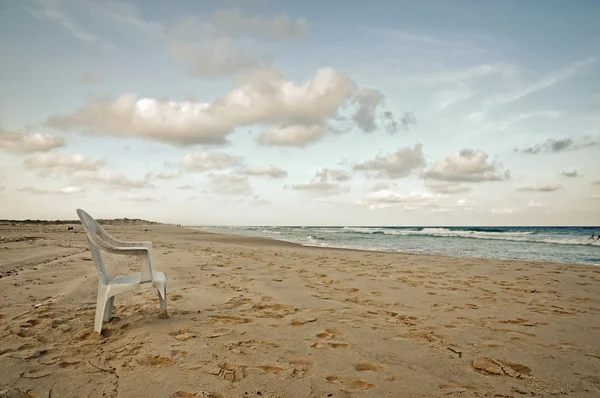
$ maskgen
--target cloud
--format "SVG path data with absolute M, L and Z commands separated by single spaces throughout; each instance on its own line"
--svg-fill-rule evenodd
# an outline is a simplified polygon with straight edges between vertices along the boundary
M 313 178 L 309 183 L 303 184 L 297 184 L 291 185 L 292 189 L 304 191 L 315 194 L 322 195 L 330 195 L 344 193 L 350 190 L 349 186 L 340 184 L 340 182 L 346 181 L 350 179 L 350 174 L 348 171 L 324 168 L 319 170 L 318 170 Z
M 563 185 L 539 185 L 535 186 L 523 186 L 516 189 L 518 191 L 539 192 L 552 192 L 563 189 Z
M 390 184 L 385 182 L 377 182 L 379 183 L 375 183 L 369 190 L 371 192 L 373 192 L 388 189 L 390 188 Z
M 177 189 L 182 190 L 191 190 L 196 188 L 196 187 L 190 184 L 185 184 L 178 187 L 177 188 Z
M 340 182 L 349 180 L 351 178 L 351 174 L 344 170 L 324 168 L 316 172 L 314 179 L 321 182 L 333 181 Z
M 410 126 L 415 125 L 417 124 L 417 120 L 415 115 L 411 112 L 405 112 L 400 120 L 400 125 L 402 130 L 407 130 Z M 386 111 L 386 117 L 390 118 L 391 121 L 391 113 L 387 112 Z M 390 131 L 389 127 L 387 131 Z
M 384 189 L 369 193 L 365 197 L 358 201 L 358 205 L 366 205 L 371 209 L 382 208 L 400 205 L 408 205 L 409 209 L 414 208 L 426 207 L 433 208 L 439 206 L 438 201 L 445 196 L 438 194 L 433 194 L 426 192 L 417 192 L 406 194 L 398 193 L 388 189 Z
M 224 144 L 226 135 L 230 133 L 232 128 L 231 124 L 223 120 L 219 120 L 206 111 L 207 105 L 188 102 L 161 101 L 148 98 L 137 99 L 134 94 L 126 94 L 113 101 L 91 101 L 86 103 L 80 108 L 68 114 L 51 116 L 46 121 L 47 125 L 63 131 L 71 131 L 75 129 L 82 129 L 94 133 L 102 133 L 107 135 L 129 137 L 137 137 L 181 146 L 199 144 Z
M 246 176 L 239 176 L 231 174 L 210 174 L 209 177 L 212 189 L 216 193 L 223 195 L 243 196 L 250 195 L 254 195 L 248 179 Z
M 58 1 L 34 0 L 36 7 L 32 8 L 25 7 L 25 9 L 30 15 L 39 20 L 49 22 L 57 25 L 69 33 L 78 40 L 88 43 L 95 43 L 99 44 L 105 49 L 115 49 L 115 46 L 110 42 L 94 34 L 90 33 L 79 24 L 77 20 L 69 11 L 70 8 L 64 6 L 64 2 Z
M 10 152 L 23 153 L 46 152 L 61 147 L 65 145 L 65 139 L 47 134 L 36 133 L 29 135 L 23 131 L 0 131 L 0 148 Z
M 531 119 L 542 118 L 557 119 L 561 117 L 563 113 L 559 111 L 547 110 L 531 112 L 517 114 L 502 118 L 496 121 L 491 122 L 487 124 L 488 129 L 507 130 L 514 125 L 518 124 Z
M 112 25 L 116 22 L 123 28 L 134 28 L 138 33 L 142 33 L 154 39 L 160 38 L 164 38 L 164 28 L 161 24 L 154 21 L 143 19 L 140 9 L 134 2 L 126 1 L 102 1 L 88 0 L 84 1 L 80 0 L 73 0 L 80 4 L 84 3 L 87 8 L 84 12 L 103 15 L 106 21 Z
M 258 136 L 256 141 L 261 145 L 272 146 L 305 147 L 318 141 L 327 133 L 327 127 L 323 125 L 288 125 L 284 126 L 278 126 L 264 131 Z
M 423 172 L 421 176 L 425 179 L 453 182 L 469 182 L 500 181 L 511 178 L 509 170 L 504 171 L 499 163 L 487 161 L 489 157 L 482 149 L 463 149 L 452 154 L 446 158 L 438 162 L 429 170 Z
M 600 179 L 599 179 L 592 181 L 591 184 L 594 185 L 600 185 Z
M 490 212 L 492 213 L 490 214 L 501 214 L 505 215 L 510 214 L 514 214 L 518 212 L 520 210 L 516 207 L 506 207 L 502 208 L 492 208 Z
M 342 186 L 342 185 L 330 182 L 312 182 L 304 184 L 295 184 L 290 187 L 296 190 L 300 190 L 316 194 L 327 194 L 325 195 L 334 194 L 338 194 L 347 192 L 351 189 L 347 186 Z
M 199 152 L 185 155 L 182 162 L 182 168 L 188 172 L 203 172 L 213 170 L 221 170 L 235 167 L 243 164 L 243 159 L 242 157 L 230 155 L 225 153 L 213 152 Z
M 530 200 L 526 205 L 525 207 L 530 208 L 542 208 L 546 206 L 542 203 L 534 201 L 535 200 Z
M 580 174 L 579 174 L 577 170 L 572 170 L 574 171 L 561 171 L 560 170 L 559 175 L 569 178 L 574 178 L 582 175 Z
M 430 182 L 426 182 L 426 187 L 437 193 L 450 194 L 466 192 L 472 191 L 472 188 L 468 186 L 464 186 L 457 183 L 452 183 L 444 182 L 440 183 Z
M 187 16 L 181 19 L 173 26 L 166 30 L 172 40 L 170 54 L 172 59 L 188 64 L 192 75 L 198 77 L 207 77 L 235 75 L 267 67 L 271 62 L 270 55 L 255 55 L 260 52 L 254 48 L 249 51 L 242 51 L 240 39 L 244 40 L 246 45 L 249 38 L 284 40 L 293 40 L 305 37 L 309 27 L 308 21 L 302 17 L 293 21 L 283 13 L 272 17 L 266 17 L 257 14 L 249 15 L 238 9 L 221 9 L 216 11 L 204 22 L 195 16 Z
M 472 201 L 465 198 L 460 198 L 462 199 L 457 200 L 455 204 L 453 205 L 456 207 L 463 208 L 467 210 L 474 210 L 476 206 L 476 203 Z
M 181 176 L 182 174 L 182 170 L 177 170 L 167 173 L 158 173 L 152 172 L 148 173 L 147 177 L 150 178 L 156 178 L 164 180 L 168 180 L 177 178 Z
M 514 77 L 517 72 L 515 66 L 508 64 L 482 64 L 471 66 L 466 68 L 456 69 L 440 68 L 432 72 L 418 73 L 410 74 L 401 77 L 401 79 L 416 83 L 432 86 L 439 86 L 454 85 L 458 87 L 465 88 L 470 91 L 464 83 L 494 75 L 498 75 L 505 78 Z
M 44 154 L 37 154 L 25 159 L 24 163 L 27 169 L 34 170 L 40 170 L 41 174 L 45 176 L 53 176 L 57 177 L 64 176 L 70 176 L 88 172 L 95 172 L 105 166 L 105 161 L 101 160 L 92 161 L 85 156 L 80 154 L 68 155 L 61 155 L 54 153 L 46 153 Z
M 96 175 L 93 177 L 93 181 L 103 185 L 110 189 L 119 190 L 126 190 L 146 188 L 153 188 L 154 186 L 150 181 L 148 175 L 144 178 L 135 179 L 127 176 L 121 173 L 109 172 L 105 172 Z
M 271 17 L 267 17 L 258 14 L 250 15 L 238 8 L 215 10 L 205 23 L 195 16 L 188 16 L 182 19 L 174 26 L 170 30 L 171 35 L 178 37 L 202 37 L 207 36 L 237 38 L 245 39 L 251 37 L 260 39 L 293 40 L 303 38 L 307 35 L 310 25 L 307 19 L 301 17 L 293 20 L 286 15 L 281 13 Z
M 285 80 L 279 73 L 271 69 L 254 72 L 244 78 L 245 82 L 241 87 L 216 100 L 212 103 L 181 102 L 144 98 L 138 99 L 134 94 L 125 94 L 115 100 L 91 100 L 72 112 L 47 117 L 46 125 L 63 131 L 84 130 L 91 133 L 123 137 L 136 137 L 179 146 L 186 146 L 202 144 L 226 144 L 228 135 L 237 128 L 259 125 L 267 129 L 257 140 L 266 145 L 302 146 L 320 139 L 325 133 L 329 121 L 338 119 L 341 111 L 353 105 L 352 100 L 360 90 L 354 81 L 330 68 L 318 69 L 312 78 L 302 83 Z
M 28 186 L 26 187 L 21 187 L 17 188 L 18 191 L 23 192 L 30 193 L 36 195 L 73 195 L 80 194 L 85 192 L 85 188 L 82 186 L 68 186 L 63 188 L 57 189 L 47 189 L 37 188 Z
M 188 64 L 192 75 L 198 77 L 208 77 L 236 75 L 267 67 L 271 64 L 271 58 L 268 54 L 258 55 L 259 51 L 255 47 L 243 52 L 242 45 L 248 46 L 248 39 L 256 38 L 260 39 L 293 40 L 305 37 L 309 28 L 309 22 L 304 18 L 299 18 L 294 21 L 284 14 L 267 17 L 258 14 L 250 15 L 238 9 L 218 9 L 204 21 L 195 16 L 187 16 L 181 19 L 166 31 L 172 39 L 170 54 L 172 59 Z
M 163 198 L 159 198 L 152 196 L 137 194 L 132 194 L 124 196 L 120 199 L 125 201 L 144 202 L 159 202 L 164 200 Z
M 219 204 L 227 203 L 228 204 L 238 204 L 246 206 L 262 205 L 266 205 L 271 203 L 270 201 L 257 195 L 251 195 L 253 196 L 245 195 L 239 195 L 237 196 L 232 196 L 228 197 L 224 196 L 221 196 L 217 198 Z
M 288 175 L 287 171 L 277 167 L 272 165 L 265 167 L 253 167 L 244 169 L 240 171 L 240 173 L 249 176 L 267 176 L 273 178 L 282 178 Z
M 225 38 L 199 43 L 174 42 L 171 46 L 170 55 L 173 60 L 187 64 L 191 75 L 197 77 L 207 77 L 235 75 L 243 72 L 247 72 L 261 68 L 267 67 L 270 63 L 269 59 L 265 56 L 261 57 L 252 56 L 244 54 L 241 50 L 234 48 L 230 40 Z
M 361 130 L 365 132 L 371 132 L 377 129 L 377 126 L 375 122 L 377 108 L 383 100 L 384 96 L 380 91 L 373 89 L 366 89 L 361 90 L 354 99 L 358 104 L 358 108 L 356 112 L 352 117 L 352 119 Z
M 600 145 L 600 141 L 589 136 L 586 136 L 577 142 L 571 138 L 559 139 L 547 139 L 545 142 L 521 149 L 515 147 L 515 152 L 527 153 L 528 154 L 551 153 L 555 153 L 584 148 L 592 146 Z
M 396 29 L 382 28 L 376 27 L 378 28 L 368 28 L 372 31 L 387 36 L 395 42 L 402 42 L 413 43 L 418 45 L 422 45 L 440 47 L 456 47 L 463 46 L 463 43 L 451 41 L 423 34 Z
M 573 140 L 569 138 L 557 140 L 549 139 L 545 142 L 541 144 L 537 144 L 531 147 L 520 149 L 516 148 L 514 152 L 520 152 L 525 153 L 536 154 L 542 152 L 560 152 L 570 148 L 573 144 Z
M 524 97 L 557 84 L 586 68 L 592 65 L 598 61 L 598 57 L 590 57 L 585 59 L 577 61 L 568 66 L 562 70 L 547 76 L 529 85 L 521 87 L 512 92 L 500 94 L 491 97 L 484 101 L 484 106 L 487 108 L 495 107 L 514 102 Z
M 370 88 L 362 88 L 357 93 L 353 99 L 353 103 L 357 104 L 357 108 L 351 119 L 362 132 L 369 133 L 375 131 L 382 125 L 389 134 L 394 134 L 401 130 L 406 130 L 417 123 L 416 118 L 412 112 L 405 112 L 398 122 L 393 113 L 389 111 L 385 111 L 379 116 L 377 111 L 383 104 L 385 96 L 380 91 Z
M 413 148 L 407 147 L 402 148 L 391 154 L 376 157 L 375 159 L 354 165 L 353 170 L 362 171 L 377 171 L 377 177 L 387 177 L 393 179 L 404 178 L 409 176 L 413 170 L 425 166 L 425 159 L 422 150 L 422 144 L 418 143 Z

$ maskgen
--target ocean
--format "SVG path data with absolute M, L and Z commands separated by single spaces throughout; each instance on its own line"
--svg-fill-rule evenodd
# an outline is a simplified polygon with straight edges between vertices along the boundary
M 356 249 L 377 251 L 441 255 L 460 257 L 537 261 L 595 265 L 600 265 L 600 241 L 591 242 L 587 239 L 594 233 L 600 233 L 600 227 L 376 227 L 349 227 L 273 226 L 254 226 L 234 227 L 208 226 L 192 228 L 208 232 L 268 238 L 292 242 L 309 246 Z

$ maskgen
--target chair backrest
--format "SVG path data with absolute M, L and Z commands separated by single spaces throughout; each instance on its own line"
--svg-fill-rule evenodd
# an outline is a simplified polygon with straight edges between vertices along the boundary
M 82 209 L 77 209 L 77 213 L 86 230 L 87 238 L 91 253 L 101 281 L 106 285 L 110 280 L 110 278 L 103 262 L 100 250 L 95 243 L 96 240 L 103 240 L 101 236 L 106 233 L 92 217 Z

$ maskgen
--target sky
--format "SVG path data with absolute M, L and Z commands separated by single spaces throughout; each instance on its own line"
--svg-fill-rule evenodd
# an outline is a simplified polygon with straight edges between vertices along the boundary
M 76 208 L 82 208 L 96 218 L 134 218 L 192 225 L 600 225 L 600 23 L 600 2 L 591 0 L 419 1 L 340 1 L 243 0 L 203 1 L 178 0 L 1 0 L 0 5 L 0 159 L 0 219 L 76 219 Z

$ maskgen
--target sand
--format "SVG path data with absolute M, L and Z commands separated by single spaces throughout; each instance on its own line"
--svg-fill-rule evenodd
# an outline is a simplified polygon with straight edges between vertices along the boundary
M 92 332 L 98 277 L 80 224 L 73 231 L 67 231 L 67 225 L 3 225 L 0 233 L 0 396 L 73 397 L 322 397 L 550 396 L 555 394 L 582 397 L 600 396 L 600 269 L 592 266 L 440 257 L 312 248 L 274 241 L 209 234 L 170 226 L 106 226 L 117 238 L 154 241 L 158 270 L 167 273 L 169 319 L 161 319 L 156 291 L 149 290 L 117 296 L 113 320 L 105 324 L 102 336 Z M 136 257 L 105 255 L 111 276 L 139 271 Z

